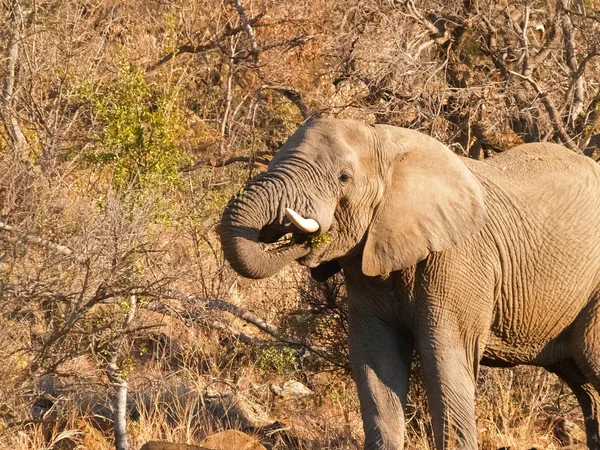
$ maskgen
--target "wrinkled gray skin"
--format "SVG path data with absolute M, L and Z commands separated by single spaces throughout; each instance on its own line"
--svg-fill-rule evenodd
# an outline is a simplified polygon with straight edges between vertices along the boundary
M 600 401 L 600 166 L 555 144 L 525 144 L 481 162 L 457 157 L 438 141 L 414 131 L 382 125 L 368 126 L 354 121 L 316 120 L 301 127 L 276 154 L 267 173 L 252 181 L 225 209 L 220 229 L 225 256 L 235 270 L 248 278 L 268 277 L 295 260 L 311 268 L 314 278 L 323 279 L 342 268 L 347 282 L 349 309 L 349 344 L 352 370 L 358 389 L 368 449 L 402 449 L 404 437 L 404 412 L 413 348 L 420 357 L 432 417 L 437 448 L 477 449 L 474 399 L 478 365 L 508 366 L 527 364 L 542 366 L 559 375 L 573 390 L 583 410 L 589 449 L 600 449 L 598 416 Z M 329 233 L 329 241 L 313 248 L 283 214 L 288 207 L 320 224 L 319 234 Z M 296 233 L 295 243 L 269 251 L 259 242 L 273 242 L 289 231 Z

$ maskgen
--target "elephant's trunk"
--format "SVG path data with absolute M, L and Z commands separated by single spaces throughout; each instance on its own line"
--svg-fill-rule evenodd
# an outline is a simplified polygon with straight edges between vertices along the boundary
M 262 228 L 277 221 L 282 192 L 280 185 L 278 193 L 276 181 L 265 177 L 261 181 L 250 184 L 243 193 L 231 201 L 225 210 L 221 221 L 220 232 L 222 245 L 225 257 L 235 271 L 244 277 L 256 279 L 265 278 L 275 274 L 289 263 L 308 254 L 311 249 L 305 244 L 294 244 L 271 251 L 265 250 L 258 239 Z

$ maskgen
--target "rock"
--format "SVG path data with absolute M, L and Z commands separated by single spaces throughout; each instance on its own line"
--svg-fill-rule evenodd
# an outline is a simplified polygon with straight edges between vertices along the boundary
M 313 391 L 312 391 L 300 382 L 295 380 L 291 380 L 282 383 L 278 385 L 270 385 L 271 391 L 276 395 L 280 397 L 288 399 L 293 398 L 297 399 L 308 396 L 313 394 Z
M 149 441 L 142 446 L 140 450 L 210 450 L 203 447 L 197 445 L 193 445 L 178 443 L 173 443 L 162 441 Z
M 227 430 L 211 435 L 201 442 L 202 446 L 208 449 L 215 450 L 266 450 L 266 448 L 255 438 L 237 430 Z

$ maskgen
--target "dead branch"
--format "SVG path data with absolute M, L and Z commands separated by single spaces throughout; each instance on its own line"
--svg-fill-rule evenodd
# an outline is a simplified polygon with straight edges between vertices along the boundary
M 582 18 L 600 22 L 600 16 L 596 15 L 588 14 L 587 11 L 581 12 L 575 10 L 569 9 L 563 6 L 563 11 L 567 12 L 567 13 L 576 15 L 582 17 Z
M 429 31 L 430 39 L 424 42 L 418 47 L 413 56 L 415 59 L 419 57 L 422 52 L 429 47 L 436 44 L 440 47 L 452 40 L 454 34 L 448 30 L 445 25 L 446 20 L 438 20 L 434 23 L 423 15 L 416 7 L 413 0 L 407 0 L 403 2 L 408 12 L 405 15 L 414 19 L 418 23 Z M 461 27 L 468 26 L 468 21 L 463 21 Z
M 537 82 L 530 77 L 510 70 L 509 73 L 529 83 L 536 91 L 542 103 L 545 107 L 556 132 L 565 146 L 577 153 L 582 153 L 581 150 L 569 136 L 565 128 L 560 114 L 547 92 L 542 90 Z
M 207 300 L 194 295 L 186 295 L 179 293 L 173 292 L 171 297 L 176 299 L 185 300 L 194 304 L 199 303 L 210 309 L 214 309 L 227 312 L 251 324 L 281 342 L 297 349 L 304 349 L 322 358 L 332 364 L 346 370 L 348 369 L 348 364 L 340 362 L 336 357 L 332 355 L 325 349 L 307 344 L 285 336 L 278 327 L 261 318 L 253 313 L 241 307 L 220 299 Z
M 190 165 L 182 167 L 178 170 L 182 173 L 186 173 L 191 172 L 198 169 L 202 167 L 213 167 L 218 168 L 227 166 L 235 163 L 242 162 L 252 166 L 262 166 L 266 168 L 271 160 L 257 156 L 253 156 L 247 157 L 239 156 L 237 157 L 232 157 L 225 160 L 216 162 L 211 160 L 206 160 L 198 161 Z
M 8 231 L 17 235 L 27 243 L 48 248 L 61 254 L 67 256 L 75 256 L 73 250 L 68 247 L 61 245 L 40 237 L 33 235 L 27 233 L 13 226 L 0 222 L 0 230 Z M 80 262 L 85 261 L 82 257 Z M 79 260 L 81 257 L 75 257 Z
M 569 15 L 562 12 L 561 22 L 564 48 L 567 65 L 574 76 L 578 71 L 578 66 L 574 38 L 574 28 Z M 583 72 L 582 70 L 577 77 L 573 76 L 574 89 L 573 92 L 573 99 L 568 121 L 573 124 L 584 110 L 584 95 L 585 97 Z M 567 8 L 565 0 L 559 2 L 563 10 Z M 569 101 L 568 97 L 564 100 Z
M 12 0 L 10 6 L 10 15 L 8 44 L 6 50 L 6 58 L 5 71 L 2 92 L 2 103 L 0 106 L 0 114 L 14 153 L 17 157 L 21 158 L 26 144 L 26 140 L 14 114 L 15 108 L 15 96 L 16 74 L 19 61 L 19 45 L 21 38 L 23 23 L 23 11 L 19 0 Z
M 567 102 L 574 90 L 578 89 L 578 87 L 582 85 L 583 76 L 587 67 L 588 62 L 596 56 L 600 56 L 600 52 L 594 47 L 591 52 L 584 57 L 579 65 L 572 75 L 571 81 L 565 95 L 565 106 L 566 108 Z M 572 118 L 572 122 L 574 122 L 576 118 Z M 561 112 L 563 112 L 564 108 L 565 107 L 561 108 Z M 583 96 L 581 99 L 583 103 Z M 582 107 L 583 110 L 583 104 Z
M 244 308 L 237 306 L 223 300 L 217 299 L 206 302 L 206 306 L 211 309 L 216 309 L 228 312 L 245 321 L 255 326 L 261 330 L 274 337 L 279 338 L 281 337 L 281 333 L 278 327 L 257 316 Z
M 216 38 L 206 43 L 202 44 L 194 45 L 190 43 L 179 46 L 176 50 L 165 55 L 157 62 L 147 67 L 146 72 L 152 72 L 176 56 L 187 53 L 200 53 L 217 48 L 223 39 L 233 36 L 245 31 L 245 24 L 234 28 L 228 28 Z M 247 26 L 260 26 L 256 23 L 265 15 L 265 12 L 261 12 L 256 16 L 247 20 Z
M 540 94 L 540 98 L 545 107 L 547 111 L 551 121 L 555 128 L 559 137 L 565 146 L 577 153 L 582 153 L 581 149 L 578 147 L 568 134 L 563 124 L 561 116 L 559 112 L 552 101 L 550 97 L 547 93 Z
M 443 32 L 440 28 L 430 21 L 424 17 L 416 7 L 413 0 L 407 0 L 403 2 L 409 12 L 404 14 L 409 16 L 428 29 L 431 34 L 438 37 L 438 38 L 443 37 Z
M 279 93 L 285 97 L 297 106 L 304 120 L 308 119 L 311 115 L 310 109 L 306 105 L 303 100 L 302 94 L 295 90 L 288 87 L 281 86 L 277 85 L 265 84 L 261 86 L 261 89 L 265 89 L 272 90 Z
M 560 33 L 556 32 L 556 28 L 553 24 L 549 29 L 548 33 L 546 33 L 546 39 L 544 43 L 540 49 L 535 55 L 530 58 L 528 66 L 523 73 L 526 76 L 531 76 L 533 72 L 541 63 L 547 59 L 549 55 L 552 50 L 556 49 L 558 42 L 560 38 Z
M 523 49 L 522 54 L 522 73 L 525 74 L 529 72 L 529 40 L 527 35 L 527 31 L 529 26 L 529 22 L 531 9 L 528 1 L 526 0 L 524 8 L 524 14 L 523 25 L 521 31 L 521 36 L 520 36 Z
M 242 27 L 250 42 L 251 50 L 252 55 L 255 63 L 258 63 L 259 52 L 256 40 L 256 36 L 249 19 L 248 18 L 245 9 L 239 0 L 231 0 L 234 5 L 235 6 L 241 21 Z
M 580 148 L 583 150 L 587 149 L 591 139 L 597 131 L 600 126 L 600 91 L 598 91 L 589 105 L 587 109 L 587 114 L 585 120 L 586 125 L 580 140 Z

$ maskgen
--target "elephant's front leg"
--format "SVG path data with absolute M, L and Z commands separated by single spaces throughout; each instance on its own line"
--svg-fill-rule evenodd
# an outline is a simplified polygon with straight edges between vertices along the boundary
M 468 344 L 460 333 L 452 333 L 444 327 L 438 328 L 418 337 L 417 350 L 423 371 L 424 380 L 429 404 L 437 450 L 455 449 L 460 450 L 478 450 L 475 411 L 475 398 L 476 376 L 480 357 L 477 343 L 479 339 L 468 339 Z
M 350 326 L 349 339 L 350 358 L 353 376 L 356 382 L 361 407 L 365 438 L 365 449 L 402 450 L 404 441 L 404 413 L 413 348 L 412 341 L 402 336 L 392 327 L 384 321 L 374 317 L 369 317 L 355 311 L 350 306 L 349 317 Z

